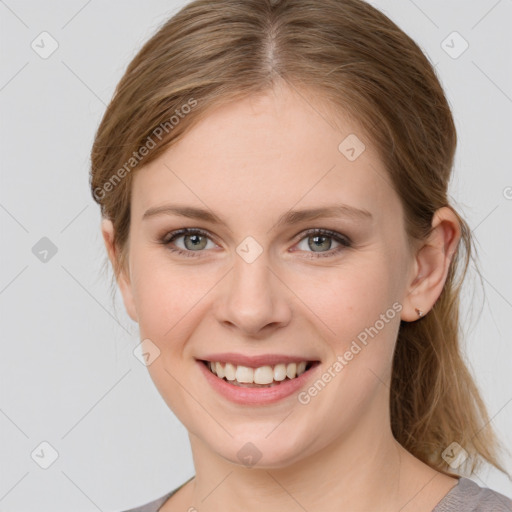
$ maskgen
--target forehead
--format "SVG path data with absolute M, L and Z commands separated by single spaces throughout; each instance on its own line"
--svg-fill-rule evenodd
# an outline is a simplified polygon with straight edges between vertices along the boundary
M 238 100 L 214 109 L 186 133 L 184 137 L 158 158 L 135 174 L 132 192 L 132 206 L 134 214 L 141 215 L 149 208 L 177 200 L 200 207 L 207 205 L 214 210 L 231 212 L 240 207 L 245 213 L 262 211 L 278 213 L 293 207 L 316 207 L 323 203 L 342 202 L 376 212 L 397 202 L 397 196 L 388 184 L 389 180 L 375 148 L 357 124 L 341 112 L 334 114 L 333 109 L 313 96 L 285 87 L 280 87 L 260 95 Z

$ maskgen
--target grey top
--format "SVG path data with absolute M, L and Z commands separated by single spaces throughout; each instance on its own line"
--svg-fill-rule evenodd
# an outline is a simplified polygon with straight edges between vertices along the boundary
M 504 495 L 490 489 L 481 487 L 470 479 L 460 476 L 459 481 L 437 505 L 432 512 L 512 512 L 512 501 Z M 176 489 L 157 499 L 142 506 L 130 509 L 124 512 L 158 512 L 160 507 L 176 492 L 193 478 L 192 477 Z

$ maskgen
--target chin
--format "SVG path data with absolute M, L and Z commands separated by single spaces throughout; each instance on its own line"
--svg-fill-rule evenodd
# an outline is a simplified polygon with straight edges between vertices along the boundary
M 218 444 L 212 440 L 214 444 L 209 445 L 211 449 L 227 461 L 242 467 L 258 469 L 276 469 L 285 468 L 298 462 L 309 455 L 313 450 L 310 442 L 298 436 L 291 437 L 284 432 L 279 435 L 276 431 L 266 438 L 268 430 L 257 430 L 253 435 L 246 431 L 244 435 L 236 436 L 227 443 Z

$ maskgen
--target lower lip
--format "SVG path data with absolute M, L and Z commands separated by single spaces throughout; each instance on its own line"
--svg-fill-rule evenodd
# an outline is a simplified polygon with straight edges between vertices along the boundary
M 299 376 L 293 379 L 281 381 L 281 383 L 271 387 L 257 388 L 252 388 L 233 385 L 223 379 L 219 378 L 210 371 L 202 361 L 196 361 L 200 369 L 207 381 L 213 388 L 217 392 L 229 400 L 238 404 L 247 404 L 251 405 L 260 404 L 264 405 L 274 403 L 288 397 L 296 392 L 306 384 L 319 365 L 317 364 Z

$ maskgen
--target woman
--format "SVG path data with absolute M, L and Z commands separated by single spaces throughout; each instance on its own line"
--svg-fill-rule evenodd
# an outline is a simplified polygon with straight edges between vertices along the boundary
M 188 430 L 197 475 L 179 488 L 135 511 L 202 510 L 415 511 L 512 510 L 511 500 L 458 475 L 454 470 L 471 474 L 482 458 L 502 470 L 486 409 L 460 354 L 458 334 L 459 289 L 471 254 L 471 234 L 467 224 L 448 201 L 447 191 L 456 143 L 455 128 L 447 101 L 431 65 L 416 44 L 383 14 L 361 0 L 218 0 L 196 0 L 182 9 L 149 40 L 127 68 L 99 128 L 92 152 L 91 190 L 103 214 L 102 233 L 127 312 L 139 325 L 143 357 L 159 393 Z

